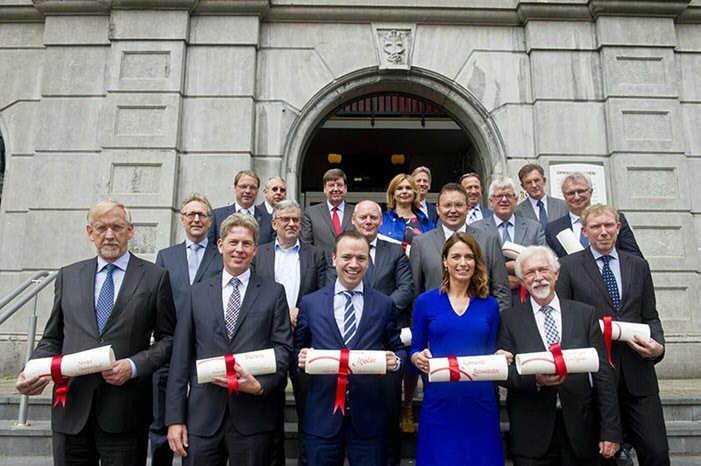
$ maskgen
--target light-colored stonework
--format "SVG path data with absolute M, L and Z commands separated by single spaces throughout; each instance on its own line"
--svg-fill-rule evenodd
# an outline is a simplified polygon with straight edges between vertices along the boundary
M 701 350 L 700 272 L 701 258 L 701 196 L 695 184 L 701 177 L 701 0 L 529 0 L 325 0 L 6 0 L 0 3 L 0 122 L 8 159 L 0 213 L 0 296 L 36 270 L 56 268 L 92 254 L 84 229 L 86 209 L 99 198 L 116 197 L 132 208 L 137 231 L 131 249 L 153 261 L 157 250 L 183 238 L 175 210 L 188 192 L 203 191 L 216 206 L 231 202 L 232 174 L 241 169 L 254 169 L 264 178 L 282 174 L 293 197 L 298 196 L 304 146 L 320 122 L 340 104 L 371 93 L 397 91 L 415 95 L 444 107 L 472 137 L 487 181 L 497 174 L 514 176 L 523 163 L 591 162 L 605 165 L 608 199 L 625 211 L 654 273 L 660 314 L 667 330 L 668 354 L 658 371 L 667 377 L 701 377 L 701 366 L 688 363 L 689 355 Z M 22 357 L 21 341 L 29 306 L 0 329 L 1 372 L 15 373 Z M 51 307 L 50 291 L 39 297 L 40 329 Z

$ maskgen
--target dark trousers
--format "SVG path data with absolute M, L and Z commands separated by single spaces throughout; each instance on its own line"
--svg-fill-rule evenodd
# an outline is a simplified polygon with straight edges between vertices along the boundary
M 292 384 L 298 423 L 298 455 L 297 466 L 306 466 L 306 448 L 304 430 L 304 423 L 303 423 L 306 406 L 306 402 L 310 376 L 305 373 L 304 370 L 291 366 L 289 370 L 289 374 Z
M 401 461 L 401 452 L 402 434 L 400 426 L 400 418 L 402 402 L 402 384 L 404 373 L 403 369 L 398 371 L 386 374 L 383 381 L 385 386 L 388 422 L 388 439 L 387 462 L 387 466 L 399 466 Z
M 551 441 L 547 451 L 542 457 L 534 458 L 513 455 L 514 466 L 589 466 L 598 465 L 600 460 L 597 456 L 592 457 L 585 460 L 579 459 L 572 448 L 568 435 L 561 410 L 557 410 L 556 421 Z
M 619 408 L 621 412 L 622 427 L 626 441 L 630 443 L 637 453 L 639 466 L 670 466 L 669 448 L 661 402 L 658 394 L 641 397 L 635 397 L 627 393 L 622 380 L 619 390 Z
M 312 466 L 343 466 L 346 455 L 350 466 L 386 466 L 386 455 L 387 439 L 386 435 L 374 437 L 363 437 L 354 429 L 351 421 L 352 411 L 347 409 L 341 428 L 335 436 L 327 438 L 306 434 L 307 465 Z
M 151 446 L 152 466 L 171 466 L 173 461 L 173 453 L 169 446 L 167 439 L 167 427 L 165 423 L 166 388 L 169 369 L 169 365 L 165 365 L 156 370 L 153 375 L 153 421 L 149 430 L 149 435 Z
M 105 432 L 98 424 L 93 401 L 93 406 L 83 430 L 76 435 L 53 432 L 53 446 L 54 466 L 116 466 L 146 466 L 148 426 L 144 425 L 142 429 L 120 433 Z

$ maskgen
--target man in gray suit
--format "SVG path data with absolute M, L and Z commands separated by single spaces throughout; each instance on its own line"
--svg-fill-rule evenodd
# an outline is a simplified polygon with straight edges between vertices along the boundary
M 230 216 L 222 223 L 218 248 L 223 257 L 224 269 L 212 278 L 194 285 L 191 290 L 191 304 L 178 320 L 167 390 L 166 420 L 170 448 L 181 456 L 187 456 L 186 464 L 220 466 L 230 463 L 254 466 L 271 465 L 275 451 L 272 447 L 283 412 L 279 400 L 284 394 L 284 383 L 292 347 L 292 336 L 285 290 L 281 284 L 250 273 L 250 264 L 257 251 L 259 225 L 252 216 L 237 213 Z M 215 377 L 212 383 L 198 384 L 195 368 L 195 360 L 236 354 L 270 348 L 274 349 L 276 364 L 275 374 L 253 376 L 236 364 L 237 391 L 228 392 L 227 377 Z
M 159 251 L 155 263 L 169 271 L 177 315 L 182 315 L 184 307 L 189 306 L 191 285 L 212 277 L 222 271 L 222 258 L 215 243 L 208 240 L 207 233 L 212 220 L 212 209 L 208 200 L 200 194 L 195 193 L 188 196 L 181 204 L 181 222 L 187 238 L 183 242 Z M 153 376 L 153 414 L 154 418 L 150 431 L 152 466 L 172 465 L 173 453 L 168 444 L 165 420 L 166 387 L 169 370 L 169 364 L 158 369 Z
M 415 294 L 440 287 L 442 280 L 442 268 L 441 253 L 444 243 L 454 232 L 462 231 L 474 237 L 480 246 L 487 266 L 487 270 L 490 280 L 490 293 L 498 300 L 501 310 L 508 309 L 511 305 L 511 296 L 508 283 L 508 276 L 504 262 L 499 237 L 491 232 L 481 229 L 466 225 L 468 207 L 466 190 L 458 183 L 448 183 L 442 189 L 439 195 L 437 207 L 442 226 L 414 238 L 411 249 L 410 262 L 414 285 Z
M 527 192 L 528 197 L 516 207 L 515 213 L 528 219 L 539 222 L 544 230 L 548 222 L 562 217 L 568 214 L 567 204 L 563 200 L 549 196 L 545 194 L 545 185 L 547 180 L 544 173 L 544 169 L 539 164 L 526 164 L 519 171 L 518 175 L 522 188 Z
M 96 247 L 97 257 L 72 264 L 61 269 L 56 279 L 54 305 L 41 340 L 32 355 L 32 359 L 74 353 L 102 346 L 111 345 L 117 359 L 111 369 L 101 373 L 71 378 L 68 382 L 64 406 L 56 406 L 52 411 L 54 465 L 81 464 L 121 465 L 126 466 L 145 465 L 149 424 L 151 420 L 151 391 L 152 373 L 169 359 L 173 342 L 172 337 L 176 319 L 168 272 L 160 267 L 138 258 L 128 251 L 128 242 L 133 236 L 134 229 L 129 211 L 123 205 L 113 201 L 101 201 L 88 212 L 87 235 Z M 35 377 L 27 380 L 21 372 L 15 386 L 20 393 L 34 395 L 41 393 L 52 377 Z
M 508 241 L 524 246 L 546 245 L 544 229 L 539 223 L 514 214 L 517 201 L 516 188 L 512 178 L 498 178 L 493 181 L 489 188 L 489 200 L 494 214 L 473 224 L 477 228 L 482 228 L 499 236 L 502 244 Z M 512 291 L 512 300 L 515 305 L 520 302 L 520 296 L 521 284 L 515 273 L 515 263 L 512 259 L 508 259 L 505 264 L 509 275 L 509 286 Z
M 323 191 L 328 199 L 324 202 L 307 208 L 303 214 L 302 221 L 301 241 L 315 246 L 327 253 L 333 249 L 336 238 L 341 232 L 354 229 L 351 220 L 354 206 L 345 202 L 345 198 L 347 191 L 347 177 L 341 169 L 330 169 L 323 176 Z

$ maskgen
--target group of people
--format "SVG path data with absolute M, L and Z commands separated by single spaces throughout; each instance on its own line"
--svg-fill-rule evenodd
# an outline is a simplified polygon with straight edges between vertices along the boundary
M 287 198 L 285 180 L 272 176 L 263 187 L 264 203 L 255 205 L 261 180 L 248 169 L 235 175 L 233 205 L 213 209 L 206 197 L 195 193 L 184 200 L 179 213 L 186 240 L 158 252 L 155 266 L 127 250 L 134 231 L 129 209 L 116 201 L 101 201 L 89 210 L 86 230 L 98 256 L 62 268 L 56 280 L 54 305 L 42 337 L 31 358 L 57 356 L 111 344 L 117 359 L 109 371 L 69 379 L 63 405 L 54 406 L 52 420 L 55 465 L 145 465 L 149 438 L 153 466 L 172 465 L 174 451 L 190 465 L 284 465 L 285 387 L 290 376 L 299 420 L 299 465 L 399 465 L 402 430 L 414 430 L 412 403 L 419 378 L 423 378 L 424 394 L 418 425 L 417 465 L 504 465 L 497 388 L 492 382 L 431 383 L 426 376 L 431 358 L 501 354 L 510 362 L 506 381 L 510 455 L 516 465 L 588 465 L 627 460 L 627 450 L 634 447 L 640 465 L 670 465 L 669 452 L 654 366 L 664 355 L 664 338 L 649 268 L 624 217 L 613 206 L 591 205 L 592 183 L 582 172 L 566 176 L 561 187 L 565 201 L 546 196 L 543 167 L 528 163 L 519 172 L 519 183 L 528 196 L 520 203 L 515 181 L 499 177 L 490 184 L 484 206 L 480 176 L 471 172 L 442 187 L 435 205 L 425 199 L 431 188 L 431 170 L 422 166 L 389 182 L 385 212 L 370 199 L 352 205 L 345 201 L 348 178 L 339 168 L 326 171 L 322 180 L 326 201 L 304 209 Z M 555 342 L 563 349 L 595 347 L 599 355 L 599 372 L 587 374 L 520 376 L 512 362 L 516 354 L 548 350 Z M 382 351 L 386 375 L 349 375 L 343 385 L 341 375 L 306 375 L 309 349 Z M 232 360 L 234 373 L 199 384 L 194 363 L 198 360 L 273 348 L 276 372 L 254 376 Z M 613 343 L 609 357 L 598 322 L 601 317 L 649 324 L 652 338 Z M 20 393 L 39 395 L 52 377 L 25 378 L 23 371 L 15 384 Z M 557 234 L 568 227 L 584 249 L 568 255 Z M 506 241 L 525 247 L 516 260 L 506 259 L 501 249 Z M 411 344 L 402 343 L 400 329 L 411 328 Z

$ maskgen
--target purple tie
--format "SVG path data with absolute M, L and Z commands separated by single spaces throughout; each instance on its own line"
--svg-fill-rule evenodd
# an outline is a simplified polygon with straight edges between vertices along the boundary
M 233 277 L 229 283 L 233 286 L 233 291 L 229 299 L 227 306 L 225 318 L 227 335 L 230 339 L 232 337 L 241 306 L 241 295 L 238 287 L 241 283 L 240 279 Z

